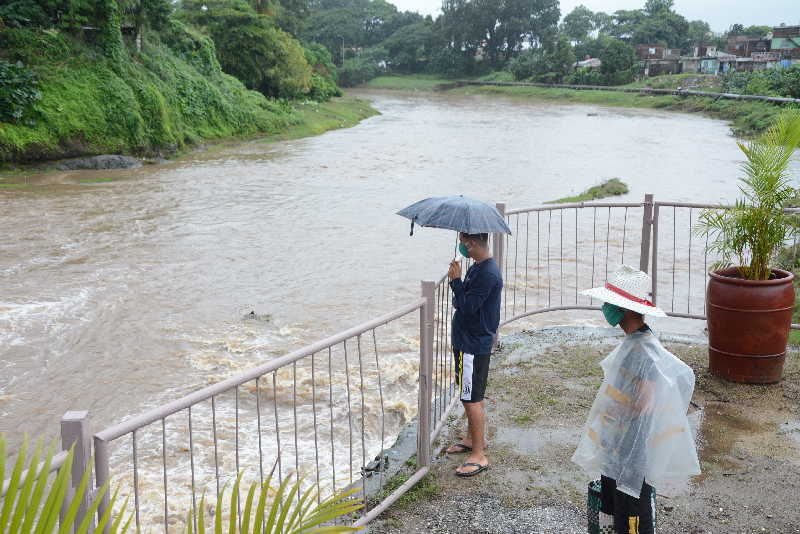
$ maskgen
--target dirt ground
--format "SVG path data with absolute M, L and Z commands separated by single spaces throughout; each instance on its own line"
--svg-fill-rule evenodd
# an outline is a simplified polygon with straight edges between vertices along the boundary
M 586 475 L 569 460 L 577 444 L 586 417 L 603 375 L 598 362 L 618 343 L 606 330 L 555 328 L 509 336 L 493 359 L 487 393 L 489 456 L 493 468 L 474 479 L 458 479 L 453 473 L 463 456 L 438 456 L 428 479 L 368 529 L 373 533 L 429 532 L 444 533 L 586 533 Z M 782 383 L 765 386 L 751 386 L 726 383 L 707 372 L 707 347 L 701 344 L 666 342 L 667 347 L 695 370 L 697 381 L 693 402 L 701 409 L 693 414 L 702 472 L 683 488 L 657 489 L 657 526 L 659 532 L 696 534 L 715 533 L 799 533 L 800 525 L 800 354 L 789 354 Z M 463 436 L 463 418 L 452 416 L 447 435 L 441 438 L 442 443 Z

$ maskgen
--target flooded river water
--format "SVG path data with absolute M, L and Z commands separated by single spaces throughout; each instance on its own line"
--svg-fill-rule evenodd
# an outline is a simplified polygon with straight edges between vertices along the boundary
M 427 196 L 463 194 L 493 202 L 506 201 L 510 210 L 577 193 L 608 178 L 619 177 L 632 191 L 622 200 L 639 201 L 649 192 L 661 200 L 718 202 L 734 199 L 741 155 L 726 123 L 695 115 L 532 102 L 491 97 L 377 92 L 360 92 L 382 113 L 358 126 L 307 139 L 275 143 L 253 141 L 218 150 L 195 153 L 165 164 L 124 171 L 59 172 L 26 177 L 37 186 L 0 190 L 0 288 L 0 433 L 55 435 L 60 416 L 68 409 L 89 409 L 95 429 L 155 405 L 403 305 L 419 293 L 419 279 L 441 276 L 452 254 L 453 234 L 425 229 L 409 238 L 407 221 L 393 215 L 398 209 Z M 257 320 L 242 320 L 251 310 L 260 316 Z

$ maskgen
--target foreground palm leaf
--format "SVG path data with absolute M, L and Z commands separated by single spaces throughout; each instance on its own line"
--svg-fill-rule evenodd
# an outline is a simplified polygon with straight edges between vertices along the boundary
M 271 487 L 273 472 L 269 475 L 263 484 L 251 484 L 240 516 L 239 490 L 242 474 L 240 473 L 232 488 L 229 503 L 229 517 L 227 522 L 223 521 L 225 502 L 225 488 L 217 498 L 213 534 L 335 534 L 360 530 L 351 526 L 326 525 L 341 517 L 349 515 L 363 507 L 363 503 L 349 499 L 359 490 L 355 488 L 333 496 L 317 504 L 318 493 L 313 486 L 306 491 L 302 490 L 303 478 L 297 479 L 292 484 L 291 477 L 287 477 L 276 489 Z M 196 524 L 191 510 L 188 519 L 188 534 L 207 534 L 205 523 L 205 497 L 201 498 Z M 267 502 L 271 497 L 271 505 Z
M 709 246 L 709 251 L 720 253 L 721 259 L 711 268 L 718 269 L 728 267 L 736 263 L 743 278 L 751 280 L 768 280 L 771 275 L 771 264 L 779 251 L 785 246 L 791 218 L 783 211 L 787 204 L 795 195 L 797 191 L 791 186 L 790 164 L 792 156 L 800 144 L 800 110 L 786 110 L 761 137 L 747 144 L 738 143 L 747 160 L 742 166 L 745 175 L 741 180 L 740 190 L 743 196 L 731 210 L 707 210 L 701 214 L 697 229 L 699 234 L 712 236 L 714 240 Z
M 51 444 L 42 461 L 43 441 L 38 442 L 29 459 L 29 444 L 26 436 L 7 480 L 6 478 L 7 452 L 5 435 L 0 434 L 0 481 L 5 481 L 0 499 L 0 534 L 67 534 L 71 532 L 78 513 L 82 499 L 88 488 L 91 470 L 87 469 L 84 473 L 73 497 L 68 498 L 73 459 L 73 449 L 69 451 L 64 463 L 50 483 L 50 470 L 55 452 L 55 443 Z M 92 516 L 96 515 L 97 507 L 109 486 L 100 488 L 85 517 L 75 530 L 75 534 L 88 534 Z M 130 526 L 131 517 L 122 525 L 126 501 L 119 516 L 110 524 L 110 534 L 124 534 Z M 116 492 L 110 500 L 110 506 L 95 528 L 90 531 L 94 534 L 101 534 L 111 518 L 111 513 L 117 498 Z M 58 520 L 61 510 L 65 510 L 63 521 Z

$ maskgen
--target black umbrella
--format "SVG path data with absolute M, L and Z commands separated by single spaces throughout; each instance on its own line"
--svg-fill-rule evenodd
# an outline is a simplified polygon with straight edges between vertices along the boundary
M 418 202 L 401 210 L 396 213 L 411 220 L 411 236 L 415 224 L 425 227 L 429 227 L 453 230 L 467 234 L 498 233 L 512 234 L 503 217 L 496 208 L 481 201 L 462 196 L 450 196 L 429 198 Z

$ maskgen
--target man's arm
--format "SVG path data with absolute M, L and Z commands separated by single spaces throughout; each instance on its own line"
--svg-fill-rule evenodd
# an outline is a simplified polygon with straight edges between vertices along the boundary
M 496 278 L 492 274 L 471 279 L 470 290 L 466 292 L 461 278 L 455 278 L 451 280 L 450 285 L 454 295 L 453 299 L 455 308 L 468 315 L 475 315 L 487 298 L 497 283 Z

